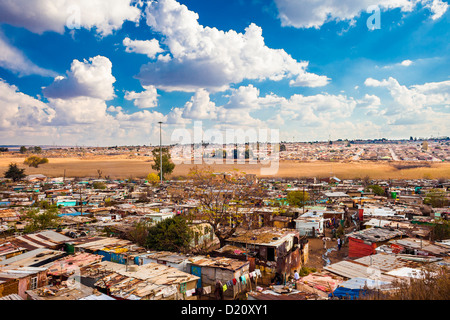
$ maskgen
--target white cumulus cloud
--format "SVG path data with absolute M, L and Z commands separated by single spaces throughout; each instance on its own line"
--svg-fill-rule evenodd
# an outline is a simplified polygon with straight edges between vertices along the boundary
M 60 33 L 64 33 L 66 27 L 71 28 L 78 28 L 95 29 L 98 34 L 105 36 L 112 34 L 113 31 L 120 29 L 125 21 L 129 21 L 138 22 L 141 15 L 141 10 L 133 4 L 134 0 L 35 0 L 31 1 L 27 0 L 0 0 L 0 23 L 4 23 L 19 27 L 25 28 L 35 33 L 41 34 L 47 31 L 51 31 Z
M 55 116 L 55 111 L 43 102 L 23 93 L 19 91 L 17 87 L 9 84 L 1 78 L 0 81 L 0 103 L 1 107 L 0 118 L 0 130 L 14 130 L 18 128 L 42 126 L 50 124 Z
M 144 85 L 154 85 L 165 90 L 195 91 L 200 88 L 211 90 L 222 91 L 228 89 L 229 85 L 239 83 L 246 79 L 253 80 L 266 80 L 279 81 L 283 79 L 295 79 L 290 85 L 315 86 L 324 86 L 331 80 L 325 76 L 320 76 L 307 72 L 308 62 L 295 60 L 284 49 L 273 49 L 266 46 L 262 32 L 262 28 L 252 23 L 246 28 L 244 33 L 239 33 L 233 30 L 224 31 L 209 27 L 200 25 L 198 21 L 199 15 L 174 0 L 161 0 L 150 4 L 146 9 L 147 24 L 156 32 L 160 33 L 162 37 L 161 41 L 170 51 L 172 59 L 159 59 L 142 67 L 138 77 Z
M 35 74 L 47 77 L 55 77 L 56 73 L 52 71 L 41 68 L 32 62 L 18 49 L 12 45 L 4 38 L 3 34 L 0 33 L 0 67 L 7 69 L 13 72 L 18 74 L 19 76 L 23 76 Z
M 126 52 L 131 52 L 148 55 L 147 56 L 152 59 L 155 58 L 157 54 L 164 52 L 164 51 L 160 46 L 159 41 L 155 39 L 141 41 L 143 40 L 132 40 L 128 37 L 123 40 L 123 44 L 126 48 Z
M 43 89 L 44 95 L 49 98 L 57 98 L 66 99 L 78 97 L 88 97 L 109 100 L 113 99 L 115 97 L 113 84 L 114 84 L 116 80 L 112 74 L 112 63 L 108 58 L 101 56 L 97 56 L 83 61 L 73 60 L 70 71 L 68 71 L 66 77 L 57 77 L 51 85 Z
M 361 13 L 365 12 L 374 13 L 369 8 L 376 5 L 381 10 L 386 10 L 399 8 L 403 12 L 410 12 L 420 5 L 428 9 L 431 13 L 431 18 L 435 20 L 441 17 L 448 9 L 448 4 L 441 0 L 324 0 L 320 1 L 314 0 L 275 0 L 279 13 L 279 17 L 283 26 L 291 26 L 297 28 L 319 28 L 324 24 L 330 21 L 347 21 L 351 22 L 354 18 L 359 17 Z
M 142 92 L 128 91 L 125 94 L 125 99 L 134 101 L 134 105 L 142 109 L 153 108 L 157 107 L 158 101 L 158 95 L 156 87 L 152 86 L 146 86 L 144 87 L 145 91 Z

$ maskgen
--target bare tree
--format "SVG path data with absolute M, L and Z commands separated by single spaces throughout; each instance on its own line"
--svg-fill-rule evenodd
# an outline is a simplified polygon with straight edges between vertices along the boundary
M 225 241 L 233 235 L 239 226 L 247 219 L 252 219 L 252 217 L 246 217 L 247 209 L 255 208 L 262 205 L 265 190 L 260 184 L 248 181 L 245 177 L 244 173 L 236 171 L 229 173 L 214 173 L 211 168 L 195 168 L 190 171 L 190 176 L 193 180 L 193 188 L 188 192 L 188 196 L 192 199 L 199 201 L 199 214 L 197 217 L 211 225 L 215 234 L 220 242 L 220 247 L 225 246 Z

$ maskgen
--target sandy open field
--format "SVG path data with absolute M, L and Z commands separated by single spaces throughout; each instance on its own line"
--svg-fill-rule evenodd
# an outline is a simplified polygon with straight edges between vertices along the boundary
M 427 167 L 404 169 L 398 169 L 394 167 L 394 163 L 384 162 L 324 162 L 320 161 L 310 162 L 303 162 L 285 161 L 279 163 L 279 168 L 275 177 L 292 177 L 296 178 L 309 177 L 327 177 L 331 174 L 341 179 L 363 178 L 367 176 L 374 179 L 399 179 L 450 178 L 450 163 L 434 163 Z M 148 173 L 153 172 L 149 158 L 142 158 L 128 159 L 124 157 L 99 157 L 87 159 L 75 158 L 49 158 L 49 163 L 42 165 L 37 168 L 31 168 L 23 164 L 24 158 L 3 156 L 0 159 L 0 174 L 3 175 L 10 163 L 17 163 L 19 167 L 25 168 L 25 174 L 42 174 L 52 177 L 62 177 L 65 171 L 66 177 L 97 177 L 97 170 L 101 170 L 103 175 L 113 178 L 137 178 L 146 177 Z M 215 171 L 226 172 L 235 169 L 250 174 L 261 176 L 261 168 L 268 168 L 270 165 L 254 164 L 217 164 L 213 166 Z M 191 168 L 196 165 L 181 164 L 176 166 L 172 176 L 186 176 Z

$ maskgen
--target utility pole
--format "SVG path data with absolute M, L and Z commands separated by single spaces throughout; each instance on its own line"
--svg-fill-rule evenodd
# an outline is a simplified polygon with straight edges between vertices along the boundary
M 161 122 L 158 122 L 160 126 L 160 179 L 161 185 L 163 182 L 163 177 L 162 160 L 162 133 L 161 126 L 163 122 L 159 121 Z
M 306 199 L 305 194 L 305 186 L 303 183 L 303 215 L 305 212 L 305 197 Z

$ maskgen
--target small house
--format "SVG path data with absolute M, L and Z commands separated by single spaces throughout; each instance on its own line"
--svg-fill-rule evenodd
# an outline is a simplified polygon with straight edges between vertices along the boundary
M 105 261 L 82 268 L 81 272 L 82 278 L 82 282 L 87 283 L 88 278 L 97 280 L 93 285 L 101 292 L 119 300 L 197 300 L 197 296 L 193 293 L 196 289 L 199 277 L 179 270 L 174 268 L 155 263 L 150 263 L 139 266 L 136 265 L 128 266 L 107 261 Z
M 306 263 L 308 246 L 306 241 L 300 241 L 300 237 L 298 231 L 290 229 L 263 228 L 249 231 L 246 230 L 237 232 L 225 242 L 229 245 L 242 248 L 248 252 L 247 259 L 251 264 L 250 272 L 254 270 L 253 268 L 260 269 L 263 273 L 263 281 L 269 284 L 276 273 L 283 274 L 291 274 L 291 271 L 300 269 L 303 263 Z
M 395 229 L 375 228 L 371 228 L 358 231 L 354 232 L 347 235 L 348 243 L 348 256 L 351 258 L 357 258 L 366 256 L 371 255 L 376 253 L 376 248 L 387 243 L 390 239 L 399 238 L 404 235 L 403 231 Z
M 23 298 L 23 299 L 27 299 L 26 291 L 35 289 L 47 285 L 47 268 L 43 267 L 4 267 L 0 269 L 0 297 L 6 296 L 12 294 L 16 294 Z

